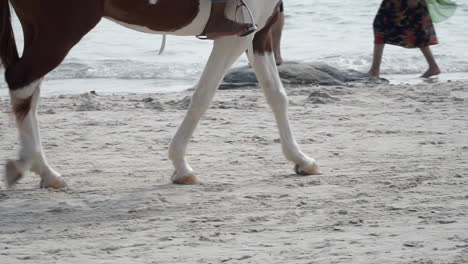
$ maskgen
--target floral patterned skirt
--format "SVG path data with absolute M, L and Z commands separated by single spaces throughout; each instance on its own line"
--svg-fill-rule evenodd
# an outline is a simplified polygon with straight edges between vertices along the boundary
M 413 8 L 409 8 L 407 4 L 408 0 L 384 0 L 377 14 L 373 25 L 376 44 L 390 44 L 408 48 L 418 48 L 438 44 L 438 40 L 436 34 L 425 0 L 420 0 L 417 7 Z

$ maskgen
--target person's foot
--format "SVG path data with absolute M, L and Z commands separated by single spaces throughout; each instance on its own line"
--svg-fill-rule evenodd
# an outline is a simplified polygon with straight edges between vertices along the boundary
M 423 78 L 429 78 L 433 76 L 439 75 L 441 72 L 439 68 L 438 67 L 436 68 L 429 68 L 424 74 L 419 77 Z
M 378 71 L 370 70 L 368 73 L 369 76 L 377 78 L 380 78 L 380 72 Z
M 209 39 L 214 40 L 222 37 L 236 35 L 240 35 L 248 31 L 252 25 L 250 24 L 240 23 L 230 20 L 226 18 L 222 18 L 217 20 L 209 21 L 206 27 L 206 37 Z

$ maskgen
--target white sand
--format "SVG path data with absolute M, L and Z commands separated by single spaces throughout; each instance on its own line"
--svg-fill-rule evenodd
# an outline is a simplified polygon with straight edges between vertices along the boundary
M 0 189 L 0 264 L 29 263 L 39 264 L 62 263 L 288 263 L 416 263 L 421 264 L 468 263 L 468 81 L 429 84 L 365 87 L 292 88 L 288 90 L 291 102 L 290 117 L 298 140 L 304 151 L 318 160 L 324 175 L 305 177 L 294 176 L 292 166 L 282 156 L 273 117 L 259 90 L 222 91 L 201 123 L 189 147 L 188 158 L 204 184 L 197 186 L 178 186 L 168 183 L 173 168 L 167 158 L 167 147 L 185 112 L 189 92 L 162 94 L 113 96 L 71 95 L 43 99 L 40 114 L 44 147 L 50 163 L 66 177 L 69 187 L 59 191 L 38 189 L 39 179 L 33 175 L 26 177 L 12 190 Z M 0 100 L 0 167 L 9 158 L 15 158 L 18 147 L 16 129 L 6 100 Z M 321 97 L 306 100 L 313 90 Z M 143 103 L 143 98 L 153 97 L 153 102 Z

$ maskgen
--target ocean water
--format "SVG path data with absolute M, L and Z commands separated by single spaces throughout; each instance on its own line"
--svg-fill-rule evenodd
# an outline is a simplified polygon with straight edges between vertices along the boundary
M 200 41 L 193 37 L 181 37 L 169 36 L 166 50 L 163 55 L 158 55 L 161 36 L 136 32 L 104 19 L 94 30 L 87 35 L 70 53 L 63 63 L 46 77 L 53 89 L 48 91 L 47 84 L 42 91 L 46 94 L 76 93 L 81 91 L 67 89 L 62 80 L 73 80 L 74 83 L 85 84 L 87 79 L 97 79 L 102 85 L 106 79 L 125 81 L 125 85 L 119 87 L 118 92 L 149 92 L 148 87 L 154 84 L 154 91 L 173 91 L 191 87 L 200 76 L 211 49 L 212 41 Z M 364 72 L 368 70 L 372 58 L 373 40 L 372 22 L 382 0 L 284 0 L 285 5 L 286 23 L 283 38 L 283 59 L 309 62 L 316 61 L 324 62 L 341 69 L 352 69 Z M 460 7 L 454 17 L 443 23 L 435 25 L 440 43 L 432 48 L 436 58 L 444 73 L 449 73 L 468 78 L 468 0 L 459 0 Z M 390 76 L 404 76 L 423 73 L 427 66 L 421 53 L 414 49 L 409 50 L 387 45 L 382 66 L 382 74 Z M 14 18 L 14 26 L 20 48 L 22 41 L 22 33 L 18 21 Z M 247 61 L 244 55 L 235 65 L 245 65 Z M 112 85 L 104 85 L 106 92 L 112 91 Z M 0 96 L 5 96 L 5 89 L 0 89 Z M 127 85 L 132 79 L 136 85 Z M 5 88 L 3 77 L 0 86 Z

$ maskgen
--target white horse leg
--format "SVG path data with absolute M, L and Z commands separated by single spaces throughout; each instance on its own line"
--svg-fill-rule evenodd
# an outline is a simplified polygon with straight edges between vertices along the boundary
M 300 175 L 310 175 L 319 174 L 319 168 L 314 159 L 310 158 L 301 151 L 295 140 L 289 124 L 288 113 L 288 100 L 277 69 L 273 53 L 270 51 L 266 51 L 262 54 L 254 52 L 253 57 L 250 53 L 249 58 L 250 62 L 254 69 L 259 83 L 265 94 L 267 101 L 272 109 L 275 116 L 279 131 L 283 152 L 288 160 L 292 161 L 296 164 L 295 169 L 296 173 Z
M 253 40 L 251 37 L 240 38 L 235 37 L 221 39 L 214 42 L 214 47 L 205 69 L 193 95 L 191 104 L 185 117 L 170 145 L 169 152 L 169 156 L 175 168 L 175 171 L 172 177 L 172 182 L 178 184 L 196 184 L 198 181 L 192 169 L 185 158 L 186 150 L 189 141 L 199 121 L 207 110 L 226 72 L 244 51 L 246 50 L 248 42 Z
M 28 172 L 31 171 L 37 174 L 41 177 L 41 182 L 40 186 L 43 188 L 53 188 L 57 189 L 65 187 L 65 183 L 58 173 L 49 166 L 46 160 L 41 143 L 37 119 L 37 107 L 39 102 L 40 92 L 40 85 L 42 78 L 25 87 L 17 90 L 12 90 L 10 93 L 12 105 L 15 111 L 21 146 L 19 154 L 19 160 L 9 160 L 6 165 L 6 181 L 8 186 L 13 185 Z

